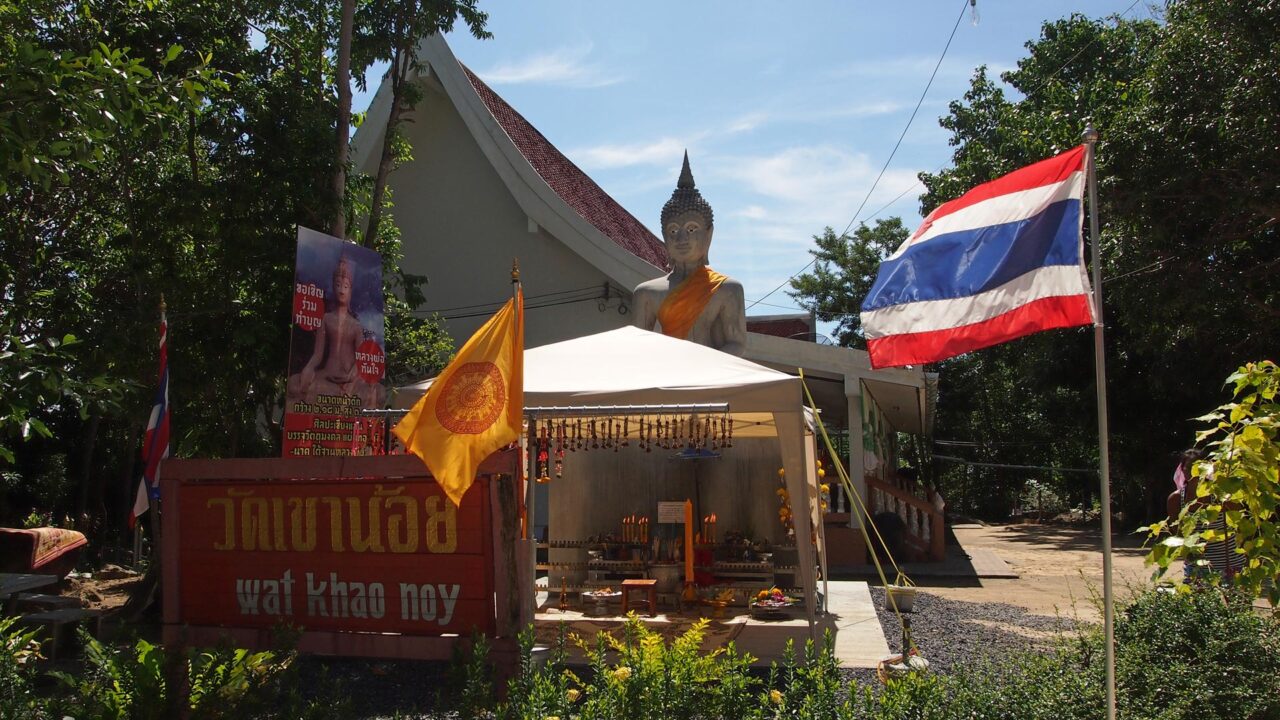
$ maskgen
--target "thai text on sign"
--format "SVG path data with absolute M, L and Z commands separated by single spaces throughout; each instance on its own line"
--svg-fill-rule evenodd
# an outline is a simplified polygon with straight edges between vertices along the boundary
M 279 481 L 204 481 L 182 485 L 177 505 L 181 530 L 179 599 L 183 623 L 261 628 L 284 622 L 307 629 L 420 634 L 464 633 L 493 627 L 492 545 L 487 484 L 479 481 L 456 508 L 432 479 L 389 479 L 384 482 L 327 479 Z

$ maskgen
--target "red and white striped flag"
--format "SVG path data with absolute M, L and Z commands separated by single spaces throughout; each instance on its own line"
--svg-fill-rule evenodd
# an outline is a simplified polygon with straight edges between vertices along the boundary
M 1057 155 L 978 186 L 934 210 L 910 239 L 880 265 L 877 277 L 863 303 L 861 321 L 873 369 L 933 362 L 1044 330 L 1090 324 L 1094 321 L 1091 291 L 1083 256 L 1082 226 L 1085 146 Z
M 162 308 L 160 326 L 158 388 L 144 437 L 143 454 L 144 468 L 129 520 L 130 529 L 135 526 L 138 518 L 149 509 L 151 499 L 159 499 L 160 462 L 169 456 L 170 418 L 168 396 L 167 333 L 167 321 Z

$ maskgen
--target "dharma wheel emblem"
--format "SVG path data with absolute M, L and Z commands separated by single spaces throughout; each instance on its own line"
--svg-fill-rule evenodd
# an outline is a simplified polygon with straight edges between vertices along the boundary
M 506 385 L 500 369 L 493 362 L 472 362 L 461 365 L 447 380 L 436 406 L 436 416 L 441 425 L 450 431 L 459 434 L 479 434 L 489 429 L 497 419 L 506 406 Z

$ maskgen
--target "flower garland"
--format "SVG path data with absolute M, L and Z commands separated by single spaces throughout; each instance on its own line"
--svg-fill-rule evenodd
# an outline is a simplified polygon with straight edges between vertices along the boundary
M 780 501 L 778 512 L 779 520 L 787 532 L 787 537 L 793 537 L 795 533 L 794 526 L 794 513 L 791 506 L 789 492 L 786 487 L 785 474 L 785 468 L 779 468 L 777 475 L 779 480 L 780 487 L 775 491 Z M 830 485 L 822 481 L 826 475 L 821 459 L 816 461 L 816 474 L 820 482 L 819 487 L 819 501 L 820 509 L 824 512 L 828 510 L 830 498 Z

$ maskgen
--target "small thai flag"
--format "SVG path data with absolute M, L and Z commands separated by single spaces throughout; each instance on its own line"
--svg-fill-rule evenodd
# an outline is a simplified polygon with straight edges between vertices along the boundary
M 169 456 L 170 418 L 168 396 L 167 337 L 167 320 L 162 309 L 160 327 L 158 388 L 144 437 L 143 452 L 144 468 L 129 520 L 129 527 L 133 529 L 138 518 L 148 510 L 151 499 L 159 499 L 160 462 Z
M 937 361 L 1044 330 L 1094 323 L 1093 303 L 1083 257 L 1082 223 L 1085 145 L 1065 153 L 1018 170 L 977 187 L 935 209 L 909 239 L 881 264 L 875 283 L 862 304 L 861 322 L 873 368 L 921 364 Z

